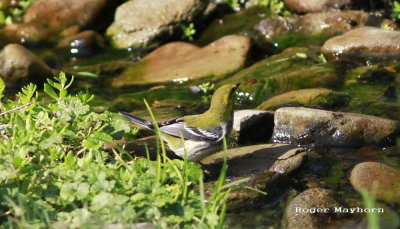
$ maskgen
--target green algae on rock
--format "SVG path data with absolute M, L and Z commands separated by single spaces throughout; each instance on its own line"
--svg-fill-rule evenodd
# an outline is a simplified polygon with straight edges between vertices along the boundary
M 273 97 L 265 101 L 257 107 L 257 109 L 266 110 L 275 110 L 282 107 L 292 106 L 320 107 L 318 108 L 329 108 L 339 106 L 345 106 L 349 103 L 351 98 L 348 94 L 341 92 L 337 92 L 329 89 L 321 88 L 314 88 L 310 89 L 306 89 L 296 90 L 284 93 Z
M 366 191 L 370 193 L 375 193 L 377 199 L 386 201 L 387 202 L 395 202 L 400 203 L 400 171 L 387 165 L 381 163 L 373 162 L 364 162 L 356 165 L 351 172 L 350 179 L 353 186 L 358 192 Z
M 232 76 L 218 83 L 221 84 L 240 82 L 242 83 L 238 91 L 244 93 L 248 93 L 251 98 L 249 102 L 253 105 L 257 105 L 268 98 L 275 95 L 289 91 L 306 88 L 331 87 L 335 87 L 342 81 L 341 77 L 337 74 L 335 64 L 333 63 L 321 63 L 316 52 L 307 48 L 289 48 L 280 53 L 262 60 L 247 68 L 240 71 Z M 299 53 L 308 56 L 305 58 L 298 57 Z
M 352 99 L 349 104 L 349 106 L 339 109 L 342 111 L 372 115 L 399 120 L 400 118 L 398 110 L 400 110 L 400 105 L 391 98 L 396 84 L 397 84 L 396 79 L 400 78 L 400 74 L 395 69 L 397 65 L 390 64 L 386 66 L 379 65 L 363 66 L 357 67 L 346 72 L 345 74 L 343 86 L 339 90 L 350 95 Z
M 132 85 L 149 84 L 178 81 L 184 81 L 212 76 L 215 77 L 220 77 L 236 71 L 243 67 L 247 59 L 247 55 L 250 47 L 250 39 L 244 36 L 233 35 L 222 38 L 202 48 L 193 45 L 185 42 L 173 42 L 160 47 L 145 57 L 139 62 L 134 64 L 126 69 L 121 75 L 112 80 L 112 86 L 117 87 Z
M 208 26 L 205 31 L 202 32 L 199 38 L 196 42 L 196 44 L 201 45 L 205 45 L 227 35 L 236 34 L 241 35 L 245 35 L 254 38 L 256 34 L 253 28 L 259 21 L 267 17 L 266 12 L 266 7 L 256 6 L 245 10 L 238 12 L 234 14 L 229 14 L 220 19 L 217 19 Z

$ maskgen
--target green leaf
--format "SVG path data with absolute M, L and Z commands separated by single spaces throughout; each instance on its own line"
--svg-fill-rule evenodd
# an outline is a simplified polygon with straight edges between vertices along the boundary
M 44 84 L 44 92 L 54 99 L 56 99 L 57 101 L 58 97 L 52 86 L 51 86 L 48 84 Z
M 65 162 L 64 160 L 65 165 L 69 168 L 75 168 L 77 161 L 75 154 L 72 151 L 68 152 L 68 153 L 65 158 Z

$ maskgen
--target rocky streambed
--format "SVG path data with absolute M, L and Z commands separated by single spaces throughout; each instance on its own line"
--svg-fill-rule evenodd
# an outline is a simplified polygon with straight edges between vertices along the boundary
M 91 103 L 99 113 L 106 110 L 131 112 L 138 116 L 149 117 L 142 99 L 149 103 L 158 121 L 189 114 L 201 113 L 208 107 L 213 90 L 224 84 L 240 82 L 233 129 L 227 154 L 228 166 L 227 181 L 247 180 L 235 187 L 228 197 L 228 219 L 226 224 L 233 228 L 364 228 L 368 226 L 367 214 L 373 211 L 378 215 L 380 228 L 398 228 L 400 224 L 400 147 L 397 140 L 400 135 L 400 31 L 395 17 L 390 17 L 391 6 L 388 1 L 374 1 L 369 3 L 349 0 L 304 1 L 294 0 L 278 1 L 273 5 L 264 5 L 258 1 L 249 0 L 235 6 L 226 1 L 184 0 L 179 1 L 165 0 L 96 1 L 92 0 L 35 0 L 19 22 L 3 25 L 1 34 L 0 75 L 11 90 L 31 82 L 40 83 L 60 70 L 74 76 L 79 83 L 73 90 L 88 89 L 97 96 Z M 205 189 L 210 193 L 221 168 L 225 154 L 221 152 L 205 157 L 200 163 L 207 174 Z M 140 131 L 137 139 L 126 146 L 134 156 L 143 156 L 146 143 L 151 153 L 155 153 L 155 139 L 148 132 Z M 376 198 L 372 205 L 368 205 L 365 195 Z M 5 0 L 3 7 L 15 7 Z

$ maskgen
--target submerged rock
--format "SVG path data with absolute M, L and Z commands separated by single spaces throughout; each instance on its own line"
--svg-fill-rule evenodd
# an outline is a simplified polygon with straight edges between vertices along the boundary
M 3 28 L 3 35 L 6 41 L 12 43 L 18 43 L 29 44 L 27 45 L 33 44 L 44 41 L 48 41 L 50 33 L 47 28 L 40 24 L 30 23 L 25 23 L 23 24 L 12 24 L 8 25 Z
M 205 10 L 208 5 L 208 1 L 198 0 L 182 0 L 178 1 L 172 0 L 154 0 L 150 1 L 146 0 L 132 0 L 126 2 L 118 7 L 115 15 L 115 19 L 112 25 L 107 30 L 107 35 L 111 40 L 114 47 L 119 48 L 140 47 L 144 47 L 155 41 L 155 39 L 164 34 L 172 35 L 182 24 L 194 20 L 199 14 Z
M 359 192 L 367 191 L 371 194 L 375 193 L 377 199 L 386 201 L 390 203 L 395 202 L 400 203 L 400 171 L 396 169 L 381 163 L 373 162 L 364 162 L 356 165 L 353 169 L 351 173 L 350 178 L 351 183 L 355 189 Z
M 302 13 L 318 12 L 331 10 L 336 9 L 338 9 L 351 3 L 351 0 L 285 0 L 285 3 L 287 7 L 291 10 Z
M 268 110 L 275 110 L 282 107 L 292 106 L 322 107 L 329 108 L 339 106 L 345 106 L 349 103 L 351 99 L 349 95 L 345 93 L 341 92 L 337 92 L 329 89 L 321 88 L 314 88 L 312 89 L 304 89 L 292 91 L 275 96 L 269 99 L 258 106 L 257 109 Z
M 239 143 L 253 142 L 264 142 L 268 140 L 272 135 L 273 128 L 274 122 L 274 113 L 272 112 L 257 110 L 242 110 L 234 112 L 234 116 L 233 127 L 234 135 Z
M 348 107 L 341 108 L 342 111 L 372 115 L 392 119 L 400 120 L 400 104 L 394 101 L 393 98 L 395 97 L 394 90 L 396 84 L 395 79 L 399 77 L 399 73 L 395 71 L 396 67 L 394 66 L 370 65 L 368 66 L 361 66 L 346 72 L 343 85 L 340 90 L 350 95 L 352 99 Z
M 52 72 L 49 66 L 33 53 L 24 47 L 18 44 L 8 44 L 0 53 L 0 77 L 3 78 L 6 83 L 22 83 L 29 80 L 50 77 L 52 76 Z
M 227 178 L 227 183 L 234 182 L 241 179 L 248 179 L 247 181 L 235 186 L 233 191 L 228 195 L 227 204 L 229 209 L 233 210 L 245 207 L 258 207 L 271 201 L 275 201 L 283 195 L 288 186 L 286 176 L 300 167 L 306 157 L 307 153 L 304 149 L 288 145 L 276 144 L 262 145 L 243 147 L 228 150 L 228 176 L 235 176 Z M 223 156 L 221 152 L 213 158 L 209 160 L 201 160 L 205 162 L 211 161 L 216 162 L 223 160 L 223 158 L 215 160 L 215 158 Z M 211 191 L 215 183 L 211 182 L 206 185 L 206 189 Z M 265 193 L 264 194 L 249 189 L 245 186 L 253 188 Z M 240 155 L 241 152 L 246 155 Z
M 57 47 L 61 49 L 66 49 L 70 52 L 70 56 L 82 57 L 89 56 L 94 53 L 98 51 L 98 49 L 103 48 L 104 46 L 104 40 L 102 36 L 96 32 L 92 30 L 88 30 L 74 35 L 69 36 L 65 38 L 58 43 Z
M 161 82 L 183 81 L 210 76 L 216 77 L 225 75 L 238 70 L 244 66 L 250 46 L 250 38 L 243 36 L 232 35 L 220 39 L 202 48 L 193 45 L 185 42 L 173 42 L 160 47 L 145 57 L 139 62 L 127 68 L 120 76 L 113 79 L 112 85 L 116 87 L 138 84 L 160 83 Z
M 234 34 L 241 35 L 245 35 L 253 38 L 257 35 L 255 30 L 253 28 L 259 21 L 267 17 L 266 8 L 258 6 L 256 6 L 245 10 L 243 10 L 233 14 L 229 14 L 221 18 L 214 21 L 201 33 L 199 39 L 195 42 L 202 46 L 214 41 L 224 36 Z
M 394 59 L 400 57 L 400 32 L 371 27 L 363 27 L 351 30 L 342 35 L 332 38 L 325 42 L 321 49 L 321 50 L 328 58 L 335 59 L 344 59 L 351 60 L 355 58 L 360 59 Z
M 299 163 L 293 162 L 298 160 L 303 161 L 306 155 L 304 148 L 299 148 L 293 145 L 283 144 L 261 144 L 229 149 L 226 154 L 229 166 L 227 173 L 230 176 L 241 176 L 256 173 L 261 173 L 267 171 L 278 161 L 283 160 L 287 160 L 296 158 L 296 160 L 292 161 L 291 168 L 288 166 L 276 165 L 276 168 L 281 167 L 285 167 L 285 174 L 299 167 Z M 225 152 L 222 151 L 208 156 L 200 161 L 203 166 L 212 173 L 218 174 L 224 160 Z M 277 170 L 273 169 L 269 172 L 273 172 L 282 173 Z
M 289 204 L 286 208 L 283 220 L 282 221 L 283 228 L 292 229 L 302 229 L 306 228 L 309 229 L 332 228 L 338 228 L 347 220 L 343 214 L 333 212 L 335 208 L 343 207 L 343 204 L 337 200 L 333 191 L 327 189 L 317 188 L 311 188 L 297 195 Z
M 346 146 L 353 147 L 366 145 L 387 144 L 392 143 L 391 138 L 397 135 L 400 130 L 400 122 L 392 120 L 366 115 L 352 113 L 336 112 L 315 109 L 286 107 L 278 109 L 275 114 L 275 124 L 273 137 L 275 141 L 292 143 L 297 144 L 312 144 L 330 146 Z

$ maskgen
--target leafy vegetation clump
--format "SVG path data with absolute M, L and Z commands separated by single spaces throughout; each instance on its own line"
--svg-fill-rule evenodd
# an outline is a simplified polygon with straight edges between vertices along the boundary
M 39 96 L 35 85 L 30 84 L 22 89 L 16 96 L 16 100 L 10 100 L 0 103 L 0 199 L 0 217 L 1 227 L 14 228 L 47 228 L 52 227 L 75 228 L 95 228 L 109 224 L 130 225 L 141 222 L 146 222 L 164 228 L 214 228 L 222 226 L 223 218 L 224 201 L 229 191 L 224 189 L 222 174 L 214 193 L 205 201 L 202 182 L 203 174 L 201 169 L 195 164 L 187 161 L 173 160 L 159 156 L 155 162 L 144 158 L 135 158 L 121 147 L 107 150 L 104 146 L 116 139 L 130 139 L 135 133 L 129 127 L 129 123 L 118 114 L 107 112 L 99 114 L 92 111 L 88 103 L 94 97 L 85 92 L 74 95 L 68 95 L 67 88 L 72 84 L 62 72 L 59 77 L 45 83 L 44 90 L 51 98 L 44 99 Z M 0 97 L 3 97 L 4 84 L 0 77 Z
M 20 0 L 18 1 L 0 1 L 0 26 L 2 26 L 6 24 L 11 24 L 21 22 L 23 16 L 28 9 L 33 3 L 36 0 Z

